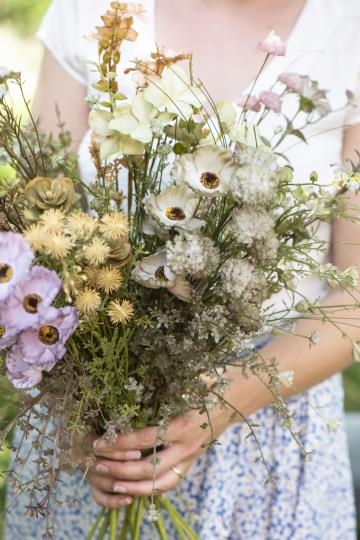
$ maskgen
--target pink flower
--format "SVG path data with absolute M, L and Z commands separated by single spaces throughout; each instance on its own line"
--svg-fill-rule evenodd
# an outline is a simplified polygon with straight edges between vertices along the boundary
M 4 232 L 0 234 L 0 301 L 4 300 L 9 296 L 16 285 L 24 279 L 30 268 L 34 255 L 29 245 L 23 237 L 22 235 L 12 232 Z
M 262 91 L 259 95 L 259 101 L 264 104 L 267 108 L 277 113 L 281 112 L 282 102 L 279 96 L 273 92 L 269 91 Z
M 288 72 L 284 72 L 286 73 L 283 73 L 278 76 L 278 80 L 284 84 L 289 90 L 298 94 L 302 94 L 304 87 L 304 77 L 296 73 Z
M 1 305 L 0 312 L 0 350 L 4 349 L 13 345 L 17 338 L 17 331 L 9 326 L 6 317 L 6 312 Z
M 238 99 L 237 104 L 237 105 L 241 107 L 245 110 L 249 110 L 253 111 L 258 112 L 261 110 L 261 103 L 257 97 L 255 96 L 247 95 L 243 95 Z
M 269 54 L 277 56 L 285 56 L 286 48 L 285 44 L 278 35 L 275 34 L 273 29 L 267 36 L 266 38 L 259 43 L 259 49 Z
M 41 266 L 33 266 L 24 281 L 17 285 L 4 307 L 7 325 L 19 332 L 26 329 L 37 325 L 39 321 L 38 308 L 41 302 L 43 307 L 49 306 L 58 293 L 61 287 L 61 281 L 57 274 L 53 271 Z

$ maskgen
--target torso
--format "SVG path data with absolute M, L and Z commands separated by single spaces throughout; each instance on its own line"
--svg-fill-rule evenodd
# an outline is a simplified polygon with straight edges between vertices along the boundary
M 233 100 L 240 96 L 257 74 L 264 59 L 264 54 L 258 51 L 257 45 L 272 29 L 286 41 L 292 30 L 307 0 L 184 0 L 180 2 L 169 2 L 169 0 L 156 0 L 155 33 L 157 43 L 177 50 L 192 51 L 194 58 L 194 72 L 203 82 L 215 100 L 224 99 Z M 213 67 L 221 65 L 221 73 Z M 239 66 L 239 56 L 242 60 Z

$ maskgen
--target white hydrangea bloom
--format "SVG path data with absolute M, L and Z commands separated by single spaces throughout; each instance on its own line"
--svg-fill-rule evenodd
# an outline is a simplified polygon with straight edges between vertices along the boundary
M 182 275 L 187 273 L 197 278 L 204 278 L 212 274 L 218 266 L 220 261 L 220 253 L 218 249 L 211 238 L 196 235 L 186 234 L 176 236 L 173 242 L 169 241 L 166 244 L 166 255 L 167 263 L 171 270 L 177 275 Z
M 247 245 L 251 245 L 256 240 L 264 239 L 268 236 L 273 234 L 274 230 L 274 219 L 269 213 L 258 207 L 248 206 L 239 209 L 234 212 L 229 227 L 229 231 L 237 242 Z
M 253 276 L 254 268 L 250 262 L 244 259 L 237 259 L 233 258 L 226 261 L 221 268 L 222 286 L 224 293 L 229 295 L 234 298 L 240 298 L 242 294 L 251 281 Z
M 257 148 L 251 147 L 245 147 L 238 152 L 237 159 L 240 166 L 232 179 L 230 187 L 232 193 L 235 199 L 247 205 L 265 205 L 269 203 L 273 200 L 277 185 L 278 179 L 275 173 L 276 167 L 276 158 L 272 151 L 264 147 Z

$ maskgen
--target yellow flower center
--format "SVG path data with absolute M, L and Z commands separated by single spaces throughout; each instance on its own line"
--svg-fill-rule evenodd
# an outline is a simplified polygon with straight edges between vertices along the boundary
M 13 275 L 13 270 L 11 266 L 7 264 L 1 263 L 0 264 L 0 283 L 6 283 L 10 281 L 12 279 Z
M 208 189 L 216 189 L 220 184 L 220 180 L 216 174 L 211 172 L 206 171 L 202 173 L 200 177 L 200 181 L 203 186 Z
M 23 301 L 23 307 L 25 311 L 32 314 L 37 313 L 38 304 L 42 301 L 42 298 L 38 295 L 34 293 L 32 294 L 26 295 Z
M 0 325 L 0 339 L 4 336 L 6 332 L 6 328 L 4 326 Z
M 52 345 L 56 343 L 59 339 L 59 332 L 57 328 L 53 326 L 49 325 L 45 325 L 40 328 L 38 334 L 39 340 L 46 345 Z
M 179 207 L 169 207 L 165 209 L 165 214 L 167 218 L 173 221 L 179 221 L 184 220 L 186 216 L 185 215 L 184 211 Z
M 154 275 L 155 275 L 155 278 L 161 281 L 168 281 L 168 280 L 165 275 L 165 270 L 164 266 L 161 266 L 157 268 Z

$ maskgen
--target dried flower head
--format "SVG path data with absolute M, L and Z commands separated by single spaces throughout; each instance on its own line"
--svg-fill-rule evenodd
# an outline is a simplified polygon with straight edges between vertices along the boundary
M 96 229 L 98 223 L 96 219 L 87 214 L 83 212 L 79 211 L 69 215 L 66 221 L 66 225 L 68 233 L 74 236 L 81 238 L 87 238 L 91 237 L 94 233 Z
M 115 324 L 119 323 L 123 324 L 129 321 L 133 317 L 134 313 L 134 307 L 129 301 L 125 300 L 122 301 L 116 300 L 110 302 L 108 307 L 107 312 L 111 320 Z
M 63 234 L 48 234 L 45 240 L 44 245 L 44 249 L 46 253 L 53 257 L 57 259 L 62 259 L 68 256 L 73 246 L 73 242 L 71 238 Z
M 48 238 L 48 234 L 46 232 L 43 227 L 38 224 L 31 224 L 23 233 L 24 237 L 30 245 L 35 251 L 43 251 L 45 245 Z
M 107 293 L 110 293 L 120 288 L 123 282 L 123 278 L 120 271 L 117 267 L 107 266 L 102 268 L 98 269 L 96 277 L 96 283 L 99 289 L 100 289 Z
M 64 212 L 58 209 L 52 208 L 47 209 L 49 210 L 45 210 L 39 219 L 40 223 L 43 227 L 46 232 L 53 233 L 59 233 L 63 232 L 65 216 Z
M 101 220 L 99 227 L 100 232 L 104 235 L 106 239 L 110 240 L 119 239 L 119 240 L 127 238 L 129 230 L 129 225 L 127 216 L 123 213 L 114 212 L 114 213 L 104 215 Z
M 89 287 L 85 287 L 84 289 L 79 292 L 76 301 L 76 306 L 80 313 L 84 315 L 90 315 L 95 313 L 99 308 L 101 304 L 101 297 L 99 293 L 93 289 Z
M 84 246 L 83 251 L 84 256 L 87 261 L 92 265 L 97 265 L 104 264 L 110 253 L 110 248 L 100 237 L 94 237 L 88 246 Z

